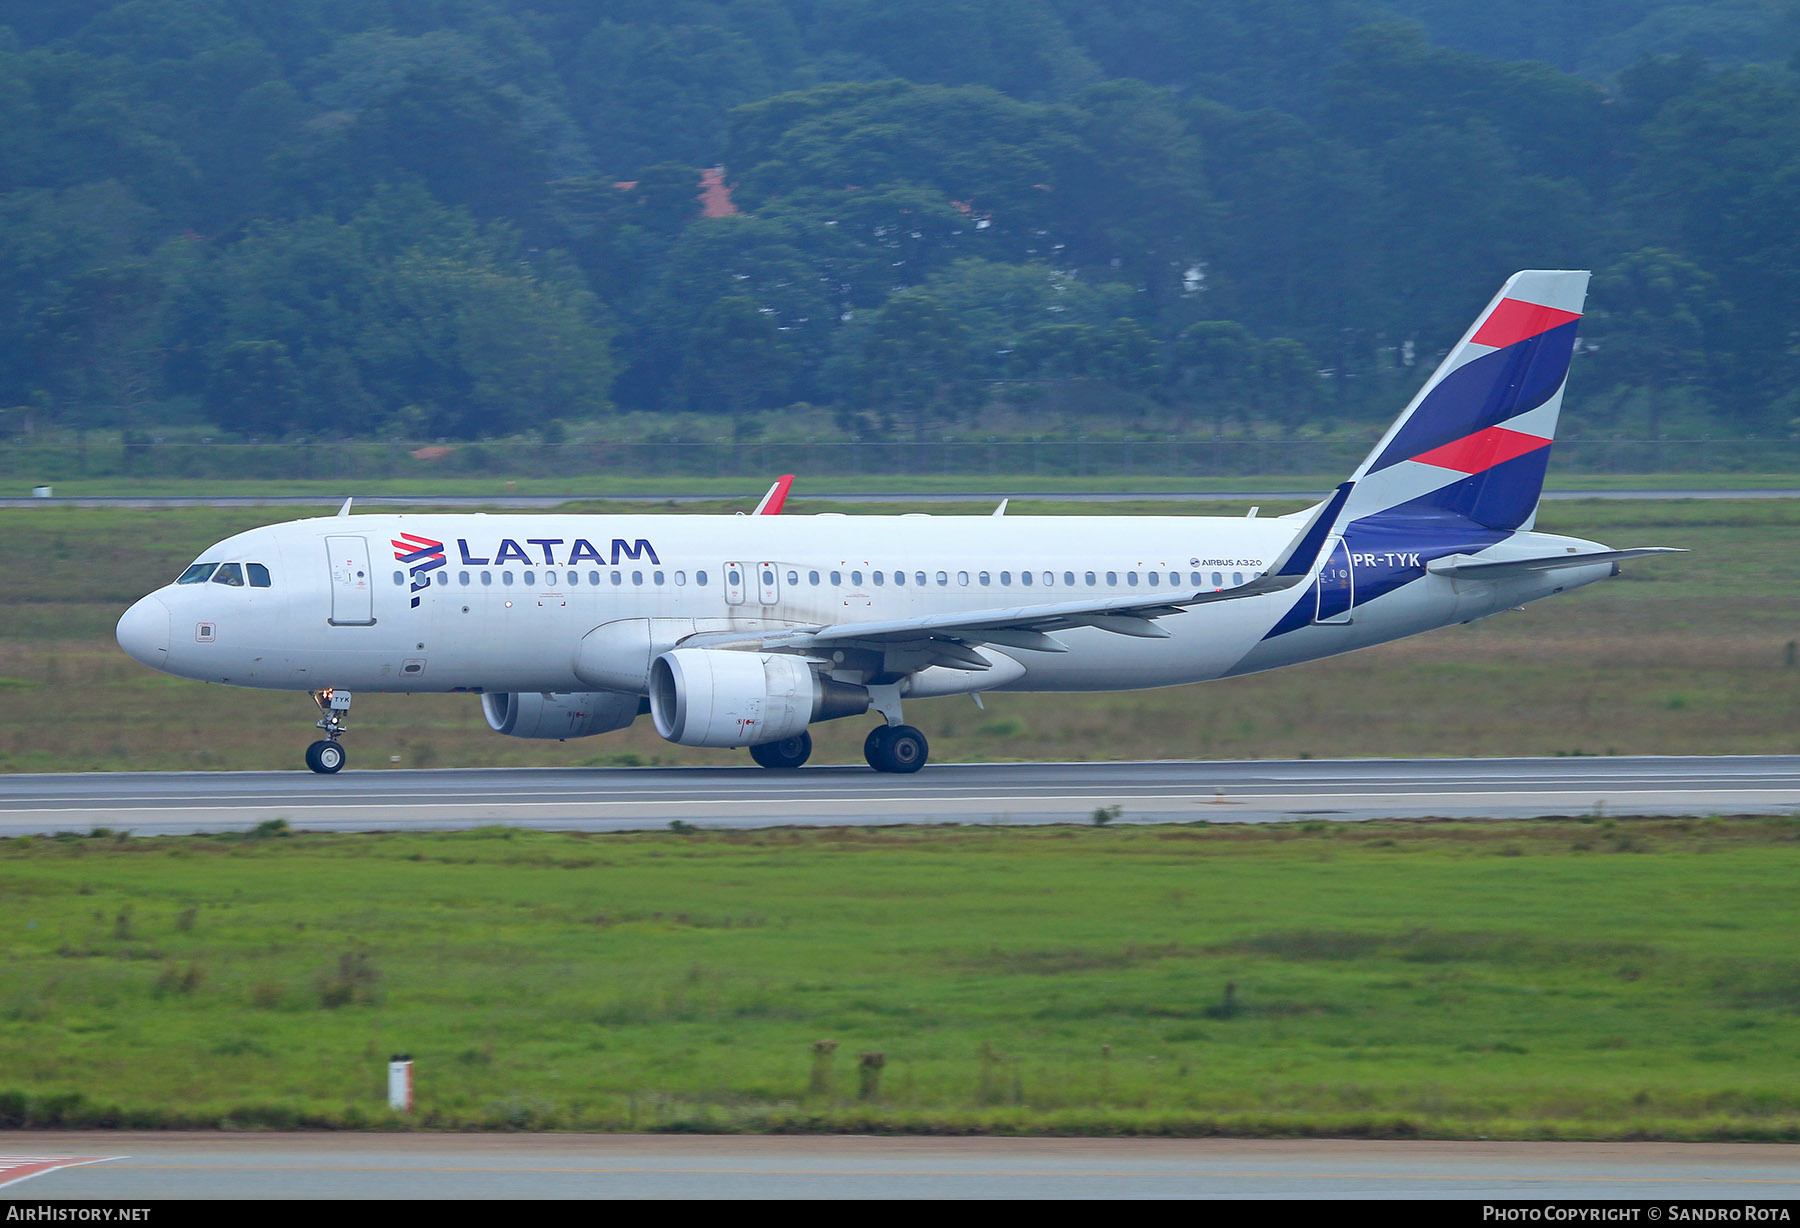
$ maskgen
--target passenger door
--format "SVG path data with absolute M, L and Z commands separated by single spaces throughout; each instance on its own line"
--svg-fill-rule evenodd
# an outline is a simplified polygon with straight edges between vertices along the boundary
M 367 540 L 360 536 L 330 536 L 326 538 L 331 580 L 331 612 L 328 622 L 334 626 L 373 626 L 376 621 L 373 615 L 373 580 L 370 572 Z

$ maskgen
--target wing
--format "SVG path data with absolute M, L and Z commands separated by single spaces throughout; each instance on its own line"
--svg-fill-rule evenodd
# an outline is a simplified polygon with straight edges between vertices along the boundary
M 1116 597 L 941 613 L 910 618 L 862 621 L 784 628 L 748 634 L 740 631 L 706 632 L 683 641 L 683 646 L 806 652 L 853 646 L 885 648 L 903 644 L 926 645 L 947 664 L 982 670 L 989 664 L 965 646 L 987 644 L 1048 652 L 1066 652 L 1068 647 L 1051 633 L 1082 626 L 1138 638 L 1168 638 L 1169 632 L 1154 621 L 1200 605 L 1250 598 L 1287 590 L 1308 580 L 1352 487 L 1347 482 L 1316 509 L 1266 574 L 1234 587 L 1217 590 L 1179 591 L 1144 597 Z

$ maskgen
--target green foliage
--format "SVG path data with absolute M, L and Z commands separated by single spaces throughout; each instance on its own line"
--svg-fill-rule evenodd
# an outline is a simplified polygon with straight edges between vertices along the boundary
M 1574 378 L 1588 429 L 1637 433 L 1790 433 L 1798 404 L 1790 379 L 1800 311 L 1800 79 L 1791 60 L 1800 11 L 1783 0 L 1623 0 L 1574 12 L 1545 0 L 1495 7 L 1464 0 L 1237 0 L 1175 5 L 1133 0 L 767 0 L 584 4 L 575 0 L 250 4 L 74 0 L 0 5 L 0 418 L 8 433 L 128 432 L 138 444 L 176 427 L 247 437 L 477 438 L 595 420 L 611 410 L 751 412 L 826 402 L 850 428 L 918 435 L 945 421 L 1028 419 L 1040 429 L 1127 422 L 1290 437 L 1391 416 L 1505 273 L 1520 267 L 1595 267 L 1594 324 Z M 1200 375 L 1192 328 L 1239 329 L 1229 372 Z M 702 215 L 699 173 L 719 165 L 737 216 Z M 1666 303 L 1643 297 L 1671 269 L 1681 290 Z

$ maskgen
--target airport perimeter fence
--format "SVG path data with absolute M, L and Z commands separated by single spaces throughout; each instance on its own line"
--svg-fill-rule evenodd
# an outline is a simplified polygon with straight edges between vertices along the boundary
M 1355 467 L 1374 441 L 1185 438 L 897 441 L 540 443 L 512 441 L 451 444 L 376 442 L 220 442 L 49 440 L 0 442 L 0 479 L 36 486 L 82 478 L 207 479 L 245 480 L 411 478 L 490 476 L 512 479 L 629 476 L 757 479 L 788 471 L 810 476 L 912 475 L 1031 476 L 1089 479 L 1097 488 L 1112 479 L 1236 477 L 1345 474 Z M 1552 465 L 1562 473 L 1800 473 L 1800 438 L 1771 439 L 1558 440 Z

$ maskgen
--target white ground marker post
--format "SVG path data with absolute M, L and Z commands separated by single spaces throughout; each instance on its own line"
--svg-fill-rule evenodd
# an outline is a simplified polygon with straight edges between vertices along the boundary
M 413 1109 L 413 1081 L 412 1072 L 413 1062 L 409 1055 L 397 1054 L 390 1059 L 388 1071 L 388 1100 L 390 1109 L 409 1115 Z

